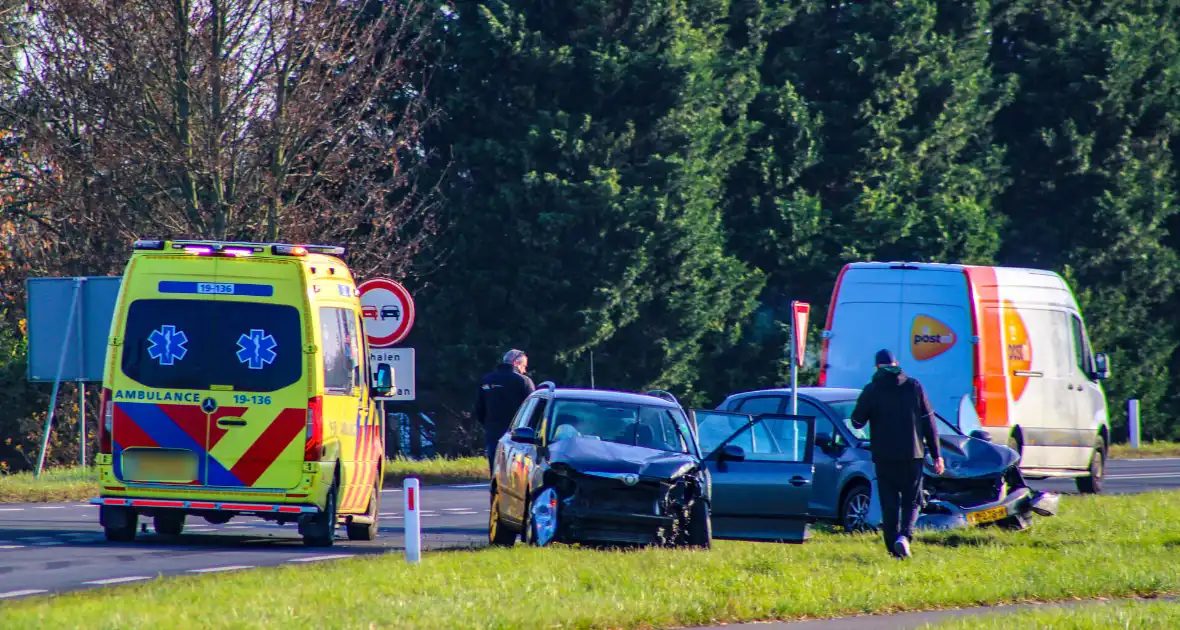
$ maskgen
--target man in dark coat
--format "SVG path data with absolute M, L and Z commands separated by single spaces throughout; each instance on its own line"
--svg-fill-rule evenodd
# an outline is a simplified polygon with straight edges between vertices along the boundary
M 924 457 L 929 454 L 933 460 L 936 473 L 941 475 L 944 470 L 934 412 L 920 383 L 902 372 L 890 350 L 881 350 L 876 355 L 876 372 L 872 380 L 862 391 L 851 417 L 853 426 L 859 429 L 871 423 L 871 449 L 876 471 L 885 546 L 898 558 L 909 557 L 913 531 L 920 504 Z
M 496 448 L 499 440 L 508 430 L 510 424 L 521 404 L 535 389 L 534 383 L 525 373 L 527 369 L 528 357 L 522 350 L 512 349 L 505 354 L 500 365 L 482 378 L 479 389 L 475 415 L 477 420 L 483 427 L 485 432 L 486 452 L 489 462 L 489 472 L 493 471 Z

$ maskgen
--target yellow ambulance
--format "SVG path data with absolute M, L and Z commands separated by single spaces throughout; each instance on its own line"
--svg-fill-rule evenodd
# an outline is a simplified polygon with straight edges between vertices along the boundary
M 157 534 L 180 535 L 189 516 L 220 525 L 237 516 L 251 515 L 280 523 L 295 523 L 307 546 L 332 546 L 339 523 L 351 540 L 372 540 L 377 536 L 380 493 L 384 471 L 384 429 L 374 398 L 389 393 L 393 370 L 383 363 L 370 383 L 369 353 L 356 283 L 344 259 L 345 248 L 332 246 L 191 241 L 137 240 L 123 278 L 110 333 L 104 376 L 97 462 L 100 474 L 100 520 L 109 541 L 134 540 L 140 516 L 152 519 Z

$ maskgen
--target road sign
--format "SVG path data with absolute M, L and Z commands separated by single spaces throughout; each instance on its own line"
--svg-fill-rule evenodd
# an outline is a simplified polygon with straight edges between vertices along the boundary
M 359 284 L 360 299 L 365 330 L 371 347 L 386 348 L 394 345 L 405 339 L 414 324 L 415 310 L 411 295 L 401 284 L 386 278 L 374 278 Z
M 370 354 L 370 363 L 372 378 L 376 377 L 378 363 L 386 363 L 392 367 L 394 382 L 389 396 L 377 398 L 377 400 L 398 401 L 412 401 L 416 399 L 416 373 L 415 350 L 411 348 L 393 348 L 389 349 L 371 349 Z
M 807 330 L 810 307 L 809 303 L 794 301 L 792 302 L 793 324 L 792 328 L 793 334 L 793 339 L 795 346 L 795 359 L 797 366 L 803 366 L 807 337 Z
M 28 326 L 28 381 L 33 382 L 102 382 L 109 334 L 121 278 L 115 277 L 43 277 L 26 279 Z

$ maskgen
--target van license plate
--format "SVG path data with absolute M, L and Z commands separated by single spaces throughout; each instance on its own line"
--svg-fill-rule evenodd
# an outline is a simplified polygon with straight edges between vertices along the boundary
M 972 513 L 968 513 L 966 517 L 968 522 L 972 525 L 977 525 L 997 521 L 1007 517 L 1008 513 L 1006 506 L 999 507 Z

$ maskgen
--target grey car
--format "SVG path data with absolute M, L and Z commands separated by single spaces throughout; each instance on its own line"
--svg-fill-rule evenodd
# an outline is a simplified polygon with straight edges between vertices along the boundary
M 870 505 L 873 468 L 867 444 L 870 429 L 854 430 L 849 420 L 861 390 L 836 388 L 800 387 L 797 415 L 813 417 L 815 436 L 812 458 L 814 483 L 809 502 L 809 514 L 816 520 L 835 523 L 850 531 L 865 530 Z M 752 415 L 791 413 L 791 389 L 768 389 L 731 395 L 716 409 Z

